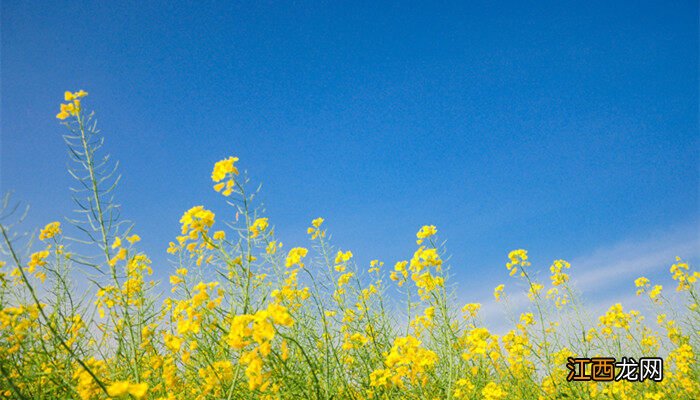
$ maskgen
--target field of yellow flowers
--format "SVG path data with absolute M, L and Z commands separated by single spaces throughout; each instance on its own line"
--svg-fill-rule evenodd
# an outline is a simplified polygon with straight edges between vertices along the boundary
M 389 264 L 376 260 L 365 266 L 354 262 L 352 251 L 330 244 L 323 218 L 310 221 L 305 247 L 287 247 L 275 235 L 272 222 L 262 215 L 235 156 L 214 163 L 211 177 L 213 188 L 232 209 L 223 223 L 207 207 L 196 205 L 182 214 L 180 230 L 166 249 L 175 264 L 168 282 L 154 283 L 150 258 L 139 249 L 139 234 L 121 220 L 112 194 L 117 182 L 114 165 L 102 150 L 103 139 L 96 126 L 95 115 L 82 109 L 86 91 L 68 92 L 57 116 L 67 130 L 64 136 L 72 163 L 71 174 L 76 180 L 75 200 L 80 211 L 69 219 L 47 223 L 36 239 L 22 234 L 18 226 L 23 216 L 6 200 L 0 220 L 0 398 L 25 399 L 471 399 L 550 399 L 595 398 L 634 399 L 693 399 L 699 393 L 697 357 L 700 331 L 697 284 L 700 274 L 679 258 L 669 268 L 683 302 L 669 301 L 661 287 L 642 277 L 629 285 L 659 313 L 648 318 L 617 303 L 596 320 L 585 319 L 586 310 L 570 283 L 570 264 L 562 259 L 551 263 L 546 281 L 536 280 L 525 249 L 514 250 L 505 257 L 504 280 L 512 281 L 494 288 L 494 297 L 509 309 L 508 288 L 525 287 L 528 310 L 513 316 L 511 329 L 499 336 L 482 324 L 479 303 L 457 304 L 447 282 L 449 274 L 435 226 L 424 226 L 417 231 L 415 252 L 408 259 Z M 567 381 L 569 357 L 664 356 L 663 381 Z M 76 240 L 62 236 L 67 223 L 83 235 Z

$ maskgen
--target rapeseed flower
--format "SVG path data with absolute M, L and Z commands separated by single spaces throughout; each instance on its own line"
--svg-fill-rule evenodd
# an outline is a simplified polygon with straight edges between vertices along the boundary
M 39 237 L 40 240 L 44 240 L 52 238 L 60 234 L 61 234 L 60 222 L 52 222 L 48 224 L 41 230 Z

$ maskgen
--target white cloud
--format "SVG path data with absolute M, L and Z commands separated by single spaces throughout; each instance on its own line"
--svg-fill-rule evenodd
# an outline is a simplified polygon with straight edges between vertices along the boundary
M 573 271 L 572 276 L 575 280 L 576 285 L 581 288 L 594 288 L 598 289 L 633 280 L 646 273 L 661 271 L 667 271 L 677 255 L 686 258 L 697 258 L 700 253 L 700 244 L 696 235 L 684 229 L 653 239 L 641 241 L 626 241 L 610 247 L 598 249 L 589 255 L 575 259 L 571 262 Z

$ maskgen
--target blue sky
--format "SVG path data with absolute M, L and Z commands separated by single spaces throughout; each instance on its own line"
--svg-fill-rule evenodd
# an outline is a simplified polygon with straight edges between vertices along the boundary
M 117 195 L 125 216 L 134 221 L 161 277 L 169 274 L 164 249 L 178 232 L 178 217 L 191 206 L 202 204 L 231 219 L 208 179 L 214 161 L 236 154 L 255 182 L 263 182 L 262 199 L 281 239 L 290 246 L 303 244 L 309 220 L 323 215 L 337 245 L 352 250 L 362 262 L 376 257 L 391 263 L 411 256 L 417 229 L 424 224 L 437 224 L 441 239 L 447 239 L 452 265 L 463 299 L 490 296 L 492 286 L 507 279 L 504 265 L 509 249 L 528 248 L 535 266 L 545 268 L 558 257 L 574 261 L 572 276 L 588 274 L 591 287 L 608 280 L 591 278 L 598 271 L 628 271 L 614 276 L 618 284 L 599 288 L 606 299 L 633 293 L 630 280 L 643 273 L 663 280 L 674 255 L 699 260 L 698 5 L 696 1 L 660 2 L 538 2 L 537 6 L 520 2 L 390 3 L 246 2 L 58 2 L 52 6 L 31 2 L 2 2 L 0 188 L 33 205 L 27 228 L 39 226 L 68 214 L 72 208 L 61 128 L 54 117 L 64 90 L 88 90 L 87 106 L 96 110 L 111 154 L 122 162 L 123 183 Z

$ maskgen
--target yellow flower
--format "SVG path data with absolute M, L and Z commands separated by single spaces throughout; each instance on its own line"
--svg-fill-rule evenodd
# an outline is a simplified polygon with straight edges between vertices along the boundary
M 175 286 L 176 285 L 182 282 L 183 282 L 183 280 L 180 276 L 176 275 L 171 275 L 169 279 L 171 285 Z
M 494 293 L 494 298 L 498 301 L 500 300 L 504 289 L 504 284 L 499 284 L 494 290 L 493 295 Z
M 524 313 L 520 315 L 520 321 L 524 323 L 526 325 L 534 325 L 535 323 L 534 317 L 532 313 Z
M 40 251 L 32 254 L 29 262 L 28 263 L 28 267 L 27 269 L 29 273 L 34 273 L 36 267 L 41 267 L 47 265 L 46 259 L 49 255 L 49 251 Z
M 341 275 L 338 279 L 337 283 L 339 287 L 343 287 L 344 285 L 348 284 L 350 280 L 354 275 L 354 273 L 352 272 L 348 272 L 348 273 Z
M 236 157 L 229 157 L 229 158 L 219 161 L 215 165 L 211 177 L 214 182 L 219 182 L 226 178 L 228 174 L 238 175 L 238 170 L 234 165 L 239 159 Z
M 282 243 L 279 243 L 275 241 L 270 241 L 266 247 L 266 253 L 272 255 L 276 253 L 277 249 L 282 247 Z
M 48 224 L 40 231 L 39 239 L 42 240 L 48 239 L 52 238 L 61 233 L 60 222 L 52 222 Z
M 345 252 L 339 251 L 338 252 L 335 259 L 335 263 L 337 264 L 344 263 L 350 260 L 353 256 L 352 252 L 350 251 Z
M 563 260 L 556 260 L 550 267 L 551 274 L 550 278 L 553 286 L 558 286 L 564 284 L 569 280 L 569 275 L 561 271 L 563 268 L 570 269 L 570 264 Z
M 638 277 L 634 282 L 636 287 L 640 287 L 639 288 L 647 286 L 649 283 L 649 279 L 648 279 L 645 277 Z
M 239 160 L 238 157 L 229 157 L 229 158 L 221 160 L 215 163 L 211 176 L 213 182 L 217 182 L 214 188 L 217 192 L 221 192 L 224 196 L 228 196 L 232 193 L 235 183 L 234 176 L 240 174 L 235 164 Z M 226 182 L 220 182 L 227 178 Z
M 274 323 L 279 325 L 286 326 L 291 326 L 294 322 L 290 315 L 288 311 L 285 307 L 275 303 L 270 303 L 267 309 L 267 313 Z
M 64 96 L 64 100 L 67 101 L 71 101 L 75 99 L 78 99 L 87 95 L 88 93 L 83 90 L 80 90 L 80 91 L 73 93 L 69 91 L 65 91 Z
M 475 317 L 480 309 L 482 305 L 479 303 L 468 303 L 462 308 L 462 312 L 466 314 L 467 313 L 468 313 L 470 317 Z
M 122 242 L 120 237 L 115 237 L 114 241 L 111 247 L 113 249 L 115 249 L 121 246 Z
M 678 292 L 682 291 L 686 291 L 690 290 L 692 284 L 694 284 L 700 276 L 700 272 L 694 271 L 691 275 L 688 263 L 682 261 L 680 257 L 676 257 L 677 262 L 670 267 L 670 271 L 674 280 L 678 281 L 678 285 L 676 289 Z
M 425 239 L 436 234 L 437 232 L 437 228 L 433 225 L 425 225 L 417 232 L 416 236 L 418 240 L 415 242 L 419 245 L 421 245 Z
M 148 383 L 131 383 L 127 381 L 117 381 L 110 385 L 107 389 L 108 395 L 113 398 L 124 396 L 128 394 L 138 399 L 142 399 L 146 394 L 148 390 Z
M 264 232 L 268 227 L 268 218 L 259 218 L 254 221 L 254 222 L 249 228 L 249 229 L 251 233 L 251 237 L 253 238 L 257 237 L 260 233 Z
M 56 118 L 63 120 L 67 118 L 72 115 L 78 115 L 81 109 L 80 98 L 86 96 L 88 92 L 81 90 L 78 92 L 72 93 L 67 90 L 64 94 L 64 99 L 67 101 L 73 101 L 72 103 L 64 104 L 60 104 L 60 112 L 56 116 Z
M 165 332 L 164 337 L 164 342 L 165 346 L 173 352 L 175 353 L 179 351 L 182 345 L 183 341 L 182 339 L 174 335 Z
M 507 394 L 503 389 L 493 382 L 489 382 L 482 390 L 481 394 L 483 400 L 500 400 L 506 398 Z
M 134 234 L 130 236 L 125 239 L 131 244 L 135 243 L 141 240 L 140 236 L 136 234 Z
M 285 361 L 288 359 L 288 353 L 289 355 L 288 346 L 286 340 L 283 340 L 281 343 L 281 348 L 280 355 L 282 360 Z
M 656 301 L 662 290 L 662 285 L 655 285 L 651 291 L 649 292 L 649 296 L 651 299 Z
M 514 250 L 510 252 L 508 257 L 510 261 L 506 265 L 507 269 L 510 271 L 510 275 L 513 276 L 517 271 L 517 266 L 524 267 L 529 266 L 527 251 L 523 249 L 517 249 L 519 250 Z
M 385 353 L 384 368 L 373 371 L 370 375 L 370 385 L 374 387 L 388 387 L 393 385 L 403 389 L 406 380 L 414 384 L 423 381 L 425 372 L 429 369 L 433 367 L 438 360 L 437 354 L 430 350 L 420 347 L 421 343 L 418 339 L 412 336 L 396 338 L 389 353 Z
M 109 386 L 107 389 L 109 397 L 119 397 L 127 394 L 130 385 L 128 381 L 117 381 Z
M 302 259 L 307 255 L 308 251 L 306 248 L 299 247 L 295 247 L 290 250 L 288 254 L 285 263 L 285 267 L 289 268 L 295 265 L 304 266 Z
M 353 256 L 352 252 L 350 251 L 343 252 L 339 250 L 335 258 L 335 264 L 334 269 L 338 272 L 344 272 L 346 268 L 346 264 Z
M 528 292 L 528 298 L 533 301 L 534 301 L 535 297 L 540 293 L 544 286 L 542 284 L 536 283 L 532 283 Z
M 108 264 L 113 267 L 115 266 L 118 261 L 125 260 L 127 255 L 127 250 L 124 248 L 120 248 L 116 255 L 109 260 Z
M 324 222 L 324 219 L 319 217 L 313 220 L 312 221 L 312 227 L 307 228 L 307 234 L 313 235 L 311 237 L 312 241 L 313 240 L 317 239 L 319 237 L 323 237 L 325 236 L 325 232 L 320 229 L 321 224 Z
M 623 306 L 619 303 L 617 303 L 610 307 L 608 311 L 604 315 L 599 317 L 599 326 L 601 326 L 601 333 L 608 337 L 613 337 L 613 328 L 621 328 L 625 330 L 629 330 L 631 319 L 638 313 L 633 310 L 628 313 L 624 313 Z
M 454 397 L 461 399 L 465 399 L 469 398 L 469 393 L 475 388 L 474 384 L 467 379 L 463 378 L 462 379 L 458 379 L 455 383 L 457 387 L 454 392 Z
M 370 267 L 368 270 L 369 274 L 370 273 L 374 272 L 379 273 L 380 269 L 384 264 L 385 263 L 375 259 L 370 261 Z
M 197 239 L 203 233 L 207 233 L 209 229 L 214 223 L 215 216 L 213 212 L 207 210 L 202 206 L 195 206 L 185 212 L 180 220 L 182 225 L 181 232 L 185 239 L 189 238 L 193 240 Z

